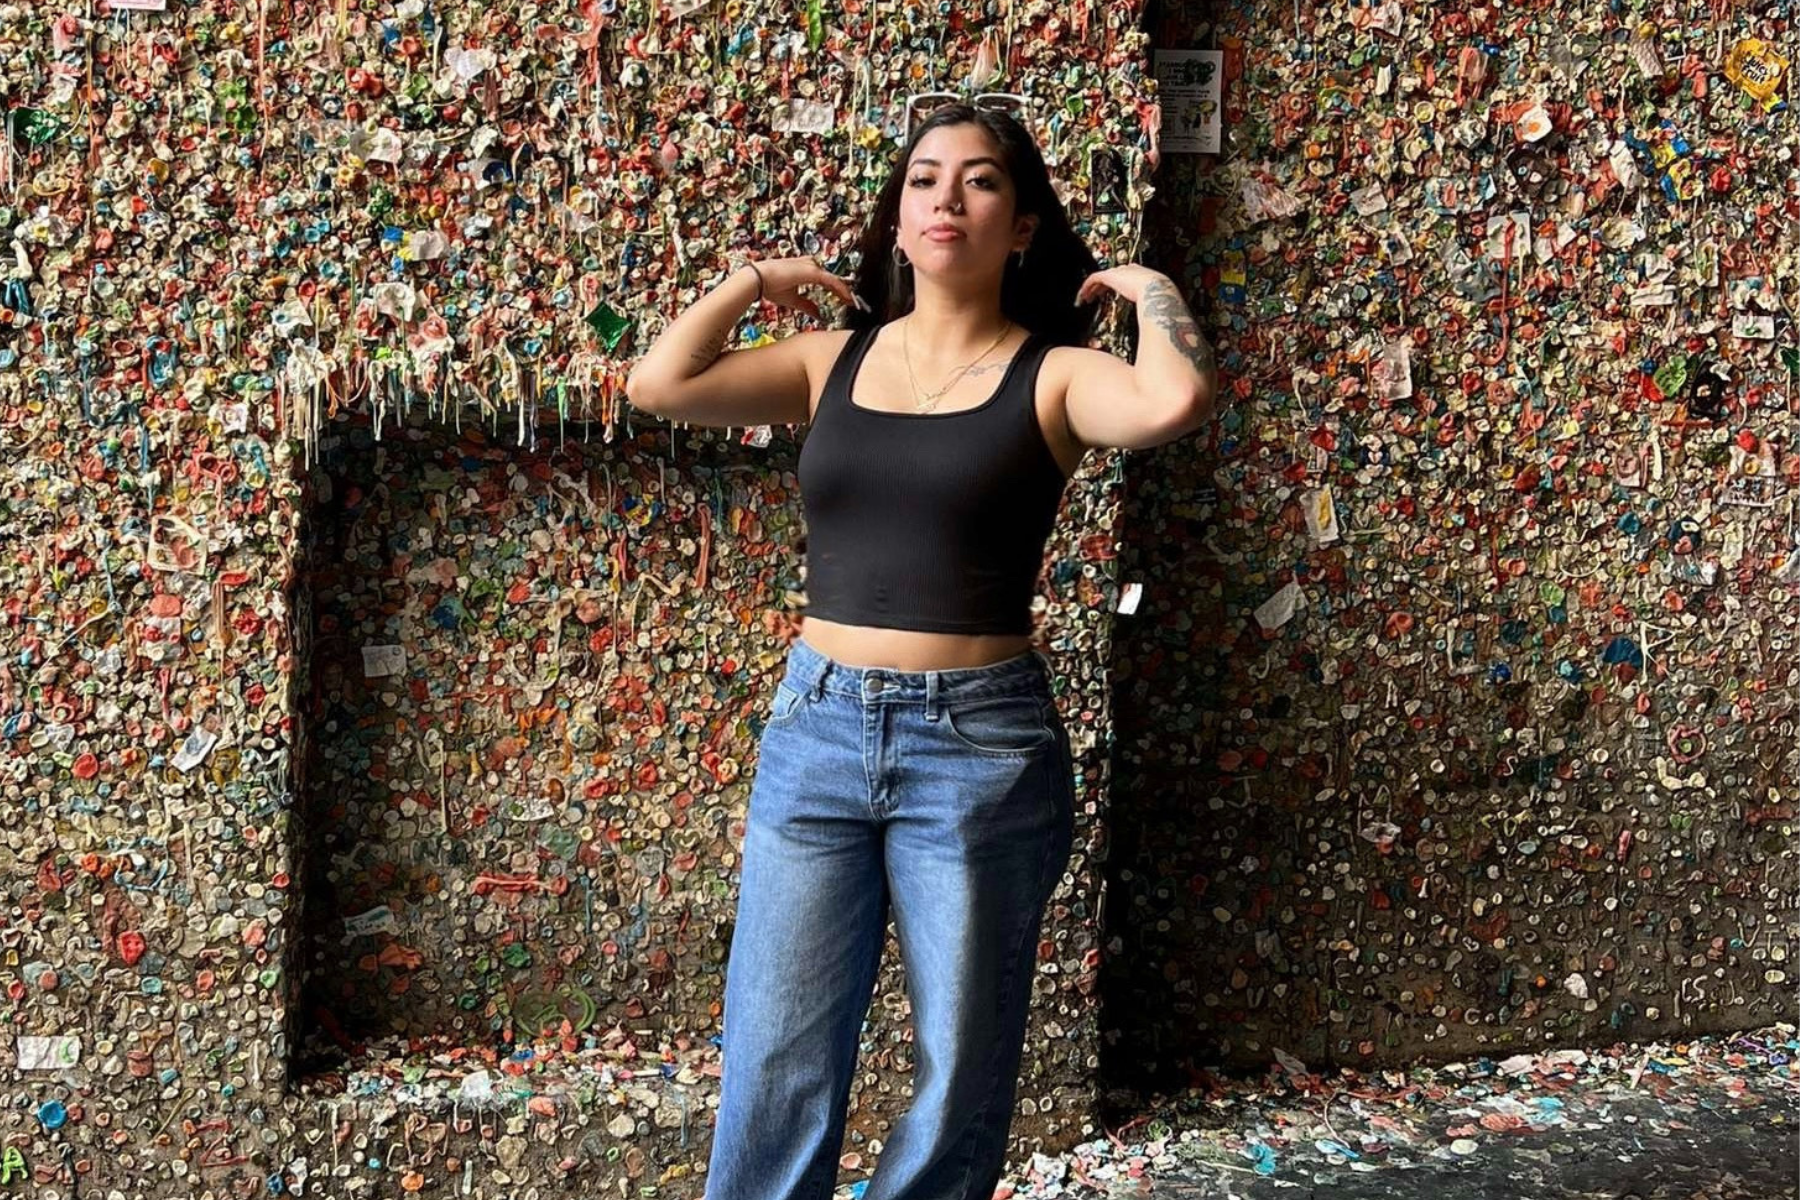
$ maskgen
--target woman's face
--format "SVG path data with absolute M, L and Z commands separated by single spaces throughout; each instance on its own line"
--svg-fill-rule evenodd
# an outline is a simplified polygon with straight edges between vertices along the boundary
M 1006 256 L 1027 246 L 1036 217 L 1015 218 L 1015 195 L 1012 180 L 1003 168 L 998 147 L 978 124 L 968 123 L 935 127 L 920 139 L 907 166 L 902 186 L 897 241 L 918 272 L 952 275 L 997 275 L 1003 270 Z

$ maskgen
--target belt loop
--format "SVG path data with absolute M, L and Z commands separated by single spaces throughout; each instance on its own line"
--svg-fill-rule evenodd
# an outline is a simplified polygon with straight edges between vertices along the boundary
M 936 723 L 939 715 L 938 692 L 940 677 L 940 671 L 930 670 L 925 673 L 926 685 L 925 714 L 927 721 Z

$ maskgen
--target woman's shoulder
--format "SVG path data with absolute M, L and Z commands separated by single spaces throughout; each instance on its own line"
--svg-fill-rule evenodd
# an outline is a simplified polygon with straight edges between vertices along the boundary
M 804 330 L 790 335 L 789 339 L 804 361 L 815 397 L 839 359 L 846 350 L 857 331 L 849 329 Z
M 1085 373 L 1106 370 L 1118 365 L 1128 365 L 1125 360 L 1105 350 L 1084 346 L 1061 344 L 1052 344 L 1045 353 L 1041 370 L 1045 377 L 1058 383 L 1058 392 L 1066 390 L 1067 383 Z
M 822 362 L 827 369 L 847 347 L 860 331 L 853 329 L 806 330 L 793 336 L 807 339 L 806 345 L 810 354 Z

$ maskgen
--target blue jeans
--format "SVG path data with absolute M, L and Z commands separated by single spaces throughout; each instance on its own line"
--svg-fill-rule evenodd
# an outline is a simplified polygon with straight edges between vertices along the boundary
M 737 918 L 726 969 L 720 1103 L 705 1184 L 705 1200 L 825 1200 L 834 1190 L 861 1030 L 870 1003 L 892 903 L 914 1026 L 913 1104 L 887 1136 L 863 1200 L 990 1200 L 1003 1169 L 1043 913 L 1069 859 L 1073 835 L 1073 775 L 1068 736 L 1052 700 L 1046 662 L 1036 650 L 984 667 L 917 672 L 847 666 L 796 639 L 768 713 L 748 807 Z

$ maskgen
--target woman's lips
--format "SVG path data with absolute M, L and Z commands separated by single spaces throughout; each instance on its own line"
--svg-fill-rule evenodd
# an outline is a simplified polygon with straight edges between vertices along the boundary
M 965 236 L 960 231 L 945 229 L 927 231 L 924 236 L 929 240 L 936 242 L 946 242 L 959 239 Z

